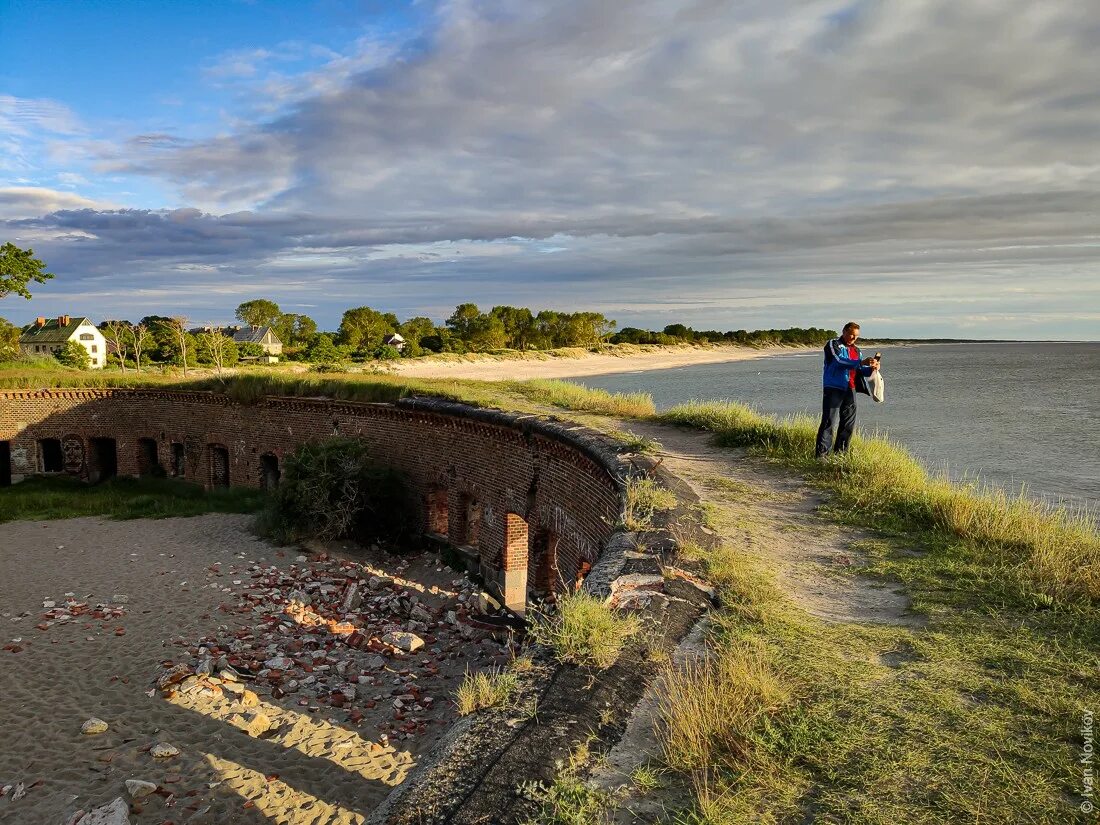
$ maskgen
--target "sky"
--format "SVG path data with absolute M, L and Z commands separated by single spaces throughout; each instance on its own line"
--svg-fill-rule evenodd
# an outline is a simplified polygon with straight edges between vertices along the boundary
M 0 315 L 18 323 L 63 313 L 101 318 L 182 313 L 197 324 L 229 322 L 238 302 L 265 296 L 334 330 L 344 309 L 360 305 L 442 321 L 459 302 L 602 311 L 621 325 L 659 328 L 678 321 L 704 330 L 862 324 L 864 336 L 1100 340 L 1100 5 L 1072 0 L 909 0 L 903 2 L 784 0 L 293 0 L 0 0 L 0 239 L 33 248 L 57 277 L 25 299 L 0 298 Z

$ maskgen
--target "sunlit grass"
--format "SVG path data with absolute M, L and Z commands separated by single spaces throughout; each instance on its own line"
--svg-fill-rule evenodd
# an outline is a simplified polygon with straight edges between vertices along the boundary
M 518 680 L 515 672 L 491 670 L 472 673 L 467 672 L 455 695 L 455 701 L 459 715 L 465 716 L 482 709 L 505 706 L 512 700 L 518 688 Z
M 632 478 L 627 481 L 624 506 L 623 525 L 627 530 L 636 531 L 648 529 L 652 524 L 655 514 L 675 508 L 677 502 L 675 494 L 671 491 L 662 487 L 652 478 Z
M 528 632 L 534 640 L 553 649 L 560 660 L 575 664 L 607 668 L 616 661 L 627 639 L 640 631 L 641 623 L 637 616 L 618 611 L 596 597 L 583 592 L 561 596 L 554 614 L 536 616 Z

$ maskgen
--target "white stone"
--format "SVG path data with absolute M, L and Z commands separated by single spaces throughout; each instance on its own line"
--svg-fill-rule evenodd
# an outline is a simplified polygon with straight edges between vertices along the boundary
M 108 723 L 98 718 L 90 718 L 81 725 L 81 733 L 87 735 L 95 735 L 103 733 L 108 730 Z
M 424 641 L 418 636 L 412 633 L 397 631 L 385 634 L 382 638 L 383 642 L 406 652 L 413 652 L 424 646 Z
M 122 797 L 118 797 L 107 805 L 94 809 L 79 820 L 80 825 L 130 825 L 129 812 L 129 805 Z
M 161 759 L 175 757 L 180 753 L 177 747 L 167 743 L 158 743 L 151 748 L 150 753 L 153 757 Z
M 124 782 L 128 793 L 134 799 L 139 799 L 153 793 L 157 790 L 158 784 L 142 780 L 131 779 Z

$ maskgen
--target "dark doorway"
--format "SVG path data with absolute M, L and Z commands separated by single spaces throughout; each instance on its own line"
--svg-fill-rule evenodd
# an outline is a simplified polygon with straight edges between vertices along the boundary
M 209 482 L 211 487 L 226 487 L 230 486 L 229 452 L 227 448 L 221 445 L 211 444 L 208 448 L 209 472 Z
M 116 476 L 118 467 L 117 456 L 117 447 L 115 439 L 109 438 L 90 438 L 89 442 L 91 454 L 89 465 L 89 481 L 95 483 L 107 480 Z
M 164 475 L 159 461 L 157 442 L 152 438 L 139 438 L 137 444 L 137 463 L 139 476 Z
M 427 498 L 427 531 L 447 537 L 449 529 L 449 508 L 448 493 L 446 489 L 435 488 L 429 491 Z
M 278 486 L 281 474 L 279 467 L 278 457 L 271 453 L 267 453 L 262 455 L 260 459 L 260 479 L 261 489 L 268 490 L 273 490 Z
M 64 468 L 64 459 L 60 439 L 50 438 L 45 438 L 38 441 L 41 472 L 54 473 L 62 472 Z
M 185 449 L 182 443 L 175 442 L 171 444 L 171 471 L 173 476 L 178 477 L 185 477 Z
M 532 534 L 528 564 L 528 588 L 538 595 L 548 595 L 563 587 L 559 579 L 557 552 L 558 546 L 558 537 L 547 529 L 538 529 Z
M 0 487 L 11 486 L 11 461 L 10 442 L 6 441 L 0 441 Z

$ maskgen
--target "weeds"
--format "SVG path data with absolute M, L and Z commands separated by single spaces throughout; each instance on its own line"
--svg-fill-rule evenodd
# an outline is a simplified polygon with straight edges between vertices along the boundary
M 556 613 L 549 615 L 537 615 L 530 628 L 530 635 L 537 642 L 551 647 L 561 661 L 607 669 L 616 661 L 626 640 L 641 630 L 641 623 L 638 617 L 618 611 L 594 596 L 581 592 L 564 596 L 558 600 Z
M 652 520 L 656 513 L 669 510 L 676 506 L 677 500 L 674 493 L 658 485 L 656 481 L 650 478 L 635 478 L 627 480 L 623 520 L 624 529 L 633 532 L 649 529 L 652 525 Z
M 661 443 L 650 437 L 636 434 L 630 431 L 612 430 L 609 434 L 621 443 L 623 448 L 627 452 L 642 454 L 657 454 L 664 448 Z
M 518 680 L 516 674 L 508 671 L 489 670 L 471 674 L 468 670 L 456 693 L 455 699 L 458 715 L 465 716 L 482 709 L 505 706 L 510 703 L 518 688 Z
M 600 389 L 592 389 L 567 381 L 539 379 L 519 382 L 506 382 L 509 387 L 519 394 L 537 403 L 548 404 L 571 410 L 623 417 L 647 417 L 655 414 L 655 407 L 651 396 L 643 393 L 613 393 Z

